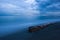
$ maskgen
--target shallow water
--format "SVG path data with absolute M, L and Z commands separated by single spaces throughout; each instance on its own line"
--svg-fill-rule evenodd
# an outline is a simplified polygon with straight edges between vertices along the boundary
M 43 24 L 51 22 L 55 22 L 60 21 L 60 18 L 59 20 L 53 19 L 52 20 L 48 20 L 42 21 L 44 20 L 40 21 L 41 20 L 38 21 L 25 23 L 21 24 L 21 23 L 16 24 L 16 22 L 14 25 L 14 22 L 11 26 L 11 24 L 8 24 L 8 27 L 6 23 L 6 25 L 2 25 L 0 28 L 0 40 L 45 40 L 43 39 L 47 40 L 51 40 L 49 39 L 55 40 L 59 39 L 58 40 L 60 39 L 59 36 L 60 38 L 60 24 L 57 24 L 57 26 L 50 26 L 42 30 L 35 32 L 32 33 L 28 32 L 28 27 L 32 26 L 32 25 L 36 26 L 35 25 Z
M 37 25 L 47 23 L 53 22 L 60 21 L 60 19 L 58 18 L 45 17 L 35 18 L 29 18 L 31 19 L 27 18 L 21 18 L 18 16 L 1 16 L 0 19 L 0 37 L 3 36 L 5 36 L 9 34 L 12 34 L 20 30 L 20 31 L 25 30 L 29 29 L 27 28 L 33 25 Z

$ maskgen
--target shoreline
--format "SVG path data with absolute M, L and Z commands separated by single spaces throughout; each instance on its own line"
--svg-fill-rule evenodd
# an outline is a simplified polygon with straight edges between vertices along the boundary
M 55 22 L 43 24 L 42 25 L 30 26 L 28 30 L 30 32 L 35 32 L 46 28 L 50 26 L 57 26 L 55 25 L 60 24 L 60 21 L 56 22 Z

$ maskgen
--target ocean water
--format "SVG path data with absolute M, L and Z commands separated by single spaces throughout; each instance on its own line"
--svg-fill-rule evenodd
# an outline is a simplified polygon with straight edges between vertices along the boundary
M 33 25 L 39 25 L 39 24 L 51 23 L 52 22 L 60 21 L 60 18 L 59 17 L 53 17 L 53 18 L 49 16 L 48 18 L 47 16 L 41 16 L 41 17 L 34 18 L 32 17 L 32 18 L 24 18 L 19 16 L 0 16 L 0 37 L 3 37 L 14 33 L 18 31 L 26 31 L 26 32 L 23 32 L 26 33 L 25 35 L 31 35 L 29 33 L 27 34 L 27 31 L 29 27 Z M 23 34 L 22 35 L 23 35 Z M 24 36 L 23 36 L 24 37 Z
M 59 26 L 53 27 L 55 26 L 51 26 L 47 28 L 40 31 L 34 32 L 35 33 L 30 33 L 28 32 L 28 28 L 33 25 L 35 26 L 36 25 L 44 24 L 53 22 L 57 22 L 60 21 L 60 18 L 54 18 L 46 17 L 42 17 L 39 19 L 40 18 L 36 18 L 32 19 L 34 18 L 29 19 L 29 20 L 25 18 L 24 20 L 22 19 L 18 19 L 21 17 L 17 18 L 16 16 L 13 20 L 13 16 L 1 16 L 0 20 L 1 18 L 0 23 L 0 40 L 45 40 L 43 39 L 50 40 L 52 38 L 54 40 L 53 36 L 54 37 L 55 37 L 57 38 L 55 40 L 59 38 L 59 32 L 60 34 L 59 28 L 60 28 Z M 55 29 L 59 29 L 58 30 L 55 31 Z M 56 37 L 56 36 L 57 36 L 58 37 Z

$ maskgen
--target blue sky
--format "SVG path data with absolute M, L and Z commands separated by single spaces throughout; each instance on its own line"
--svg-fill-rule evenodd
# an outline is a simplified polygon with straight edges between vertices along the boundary
M 0 16 L 2 16 L 2 15 L 23 15 L 23 16 L 30 16 L 30 17 L 32 16 L 35 15 L 35 16 L 38 16 L 38 15 L 46 15 L 47 16 L 47 15 L 54 15 L 54 13 L 58 15 L 60 14 L 60 1 L 59 0 L 0 0 Z M 49 14 L 49 12 L 51 13 Z M 54 13 L 53 13 L 54 12 Z M 56 12 L 56 13 L 55 12 Z M 52 13 L 53 13 L 53 14 Z

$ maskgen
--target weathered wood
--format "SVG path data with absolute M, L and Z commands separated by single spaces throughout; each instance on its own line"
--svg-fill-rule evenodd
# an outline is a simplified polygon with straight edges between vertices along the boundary
M 35 32 L 39 30 L 41 30 L 47 27 L 55 24 L 56 23 L 48 23 L 46 24 L 34 26 L 30 26 L 28 30 L 30 32 Z

